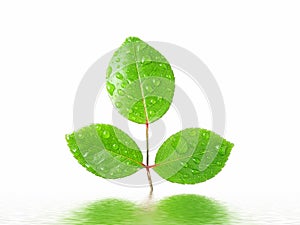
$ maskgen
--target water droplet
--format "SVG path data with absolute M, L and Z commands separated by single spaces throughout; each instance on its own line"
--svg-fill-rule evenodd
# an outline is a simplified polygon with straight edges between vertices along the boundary
M 109 82 L 107 82 L 106 85 L 107 90 L 111 96 L 112 96 L 115 90 L 115 86 Z
M 128 99 L 132 99 L 130 100 L 134 99 L 134 97 L 130 95 L 127 95 Z
M 66 139 L 67 141 L 70 140 L 71 135 L 66 135 Z
M 216 164 L 220 166 L 221 164 L 221 162 L 217 162 Z
M 83 157 L 87 157 L 88 153 L 89 152 L 87 152 L 83 154 Z
M 188 164 L 184 162 L 181 162 L 180 165 L 185 168 L 189 167 L 188 166 Z
M 140 117 L 140 113 L 136 112 L 133 114 L 137 117 Z
M 194 163 L 199 164 L 200 163 L 200 159 L 195 157 L 195 158 L 192 159 Z
M 156 102 L 156 100 L 155 99 L 151 99 L 150 102 L 151 104 L 155 104 Z
M 195 176 L 195 174 L 199 174 L 201 172 L 198 170 L 192 169 L 191 171 Z
M 202 137 L 207 140 L 208 138 L 209 140 L 209 135 L 206 131 L 202 133 Z
M 159 86 L 160 84 L 160 80 L 156 78 L 154 78 L 153 80 L 152 78 L 152 82 L 155 86 Z
M 116 58 L 115 60 L 116 62 L 120 62 L 120 58 Z
M 161 68 L 162 64 L 162 63 L 160 63 L 159 65 Z
M 89 164 L 85 164 L 86 169 L 87 168 L 90 168 L 90 165 Z
M 71 150 L 74 152 L 78 151 L 77 150 L 77 148 L 72 148 Z
M 122 107 L 122 103 L 120 102 L 116 102 L 116 107 L 118 108 Z
M 102 167 L 99 168 L 100 171 L 104 171 L 104 168 Z
M 121 85 L 122 88 L 124 88 L 128 85 L 127 84 L 126 82 L 122 82 Z
M 123 75 L 122 74 L 118 72 L 117 74 L 116 72 L 116 78 L 120 79 L 121 81 L 123 79 Z
M 220 148 L 219 152 L 221 155 L 225 155 L 226 153 L 226 147 L 221 147 L 223 148 Z
M 153 90 L 153 89 L 150 85 L 146 85 L 145 88 L 148 92 L 152 92 Z
M 112 146 L 114 150 L 116 150 L 120 147 L 116 144 L 113 144 Z
M 172 77 L 170 76 L 172 75 L 168 74 L 167 73 L 166 78 L 170 79 Z
M 150 110 L 149 113 L 152 117 L 155 113 L 154 111 Z
M 117 91 L 120 96 L 124 96 L 124 94 L 125 94 L 123 90 L 120 89 Z
M 107 138 L 106 139 L 110 137 L 110 135 L 109 131 L 104 130 L 102 133 L 103 138 Z
M 112 72 L 112 67 L 110 65 L 107 69 L 106 74 L 108 78 L 111 74 Z

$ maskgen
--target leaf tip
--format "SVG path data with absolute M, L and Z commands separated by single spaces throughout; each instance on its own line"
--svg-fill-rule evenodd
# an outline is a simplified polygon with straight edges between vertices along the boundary
M 137 37 L 131 36 L 129 37 L 127 37 L 125 41 L 125 43 L 127 43 L 138 42 L 142 40 Z

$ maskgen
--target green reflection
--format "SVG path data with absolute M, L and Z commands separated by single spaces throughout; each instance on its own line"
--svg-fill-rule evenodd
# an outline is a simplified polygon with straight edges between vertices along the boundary
M 230 217 L 226 208 L 217 202 L 198 195 L 177 195 L 169 197 L 158 202 L 157 204 L 150 207 L 140 206 L 137 205 L 128 201 L 113 199 L 108 199 L 95 202 L 79 210 L 72 212 L 70 216 L 63 220 L 64 224 L 75 225 L 90 224 L 113 225 L 194 225 L 223 224 L 230 224 Z
M 141 224 L 138 220 L 138 215 L 140 210 L 138 206 L 133 203 L 126 201 L 115 199 L 106 199 L 104 200 L 97 201 L 89 205 L 71 213 L 71 215 L 62 221 L 63 224 L 74 225 L 96 224 L 107 225 L 126 225 Z
M 154 220 L 157 225 L 163 224 L 182 225 L 193 225 L 197 224 L 201 225 L 208 224 L 230 224 L 230 221 L 228 212 L 224 206 L 217 202 L 201 196 L 197 195 L 178 195 L 170 197 L 159 202 L 156 208 L 155 213 Z

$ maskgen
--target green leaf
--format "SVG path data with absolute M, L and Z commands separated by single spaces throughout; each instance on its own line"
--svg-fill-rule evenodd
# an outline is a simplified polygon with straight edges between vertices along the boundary
M 110 62 L 107 70 L 106 83 L 107 90 L 114 105 L 121 115 L 134 122 L 142 124 L 154 122 L 163 116 L 169 108 L 174 94 L 175 84 L 175 78 L 171 67 L 165 57 L 152 47 L 138 38 L 130 36 L 114 54 Z
M 173 135 L 165 141 L 158 151 L 155 159 L 156 167 L 153 168 L 160 176 L 169 181 L 177 183 L 188 184 L 193 184 L 205 181 L 213 177 L 221 171 L 225 164 L 230 154 L 233 144 L 227 141 L 217 134 L 207 130 L 198 128 L 188 128 Z
M 66 136 L 67 143 L 72 153 L 79 163 L 89 171 L 96 175 L 104 178 L 113 179 L 129 176 L 142 168 L 143 156 L 137 144 L 125 133 L 121 130 L 111 125 L 101 124 L 93 124 Z

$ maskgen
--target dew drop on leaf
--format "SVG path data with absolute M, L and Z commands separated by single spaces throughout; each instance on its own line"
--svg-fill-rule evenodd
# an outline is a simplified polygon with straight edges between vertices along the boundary
M 112 146 L 114 150 L 116 150 L 120 147 L 116 144 L 113 144 Z
M 102 133 L 102 137 L 106 139 L 110 137 L 110 135 L 109 131 L 104 130 Z
M 226 153 L 226 149 L 227 148 L 223 147 L 219 150 L 219 152 L 221 155 L 225 155 Z
M 183 162 L 180 163 L 180 164 L 182 167 L 187 168 L 188 166 L 188 164 Z
M 153 89 L 150 85 L 146 85 L 146 87 L 145 87 L 148 92 L 152 92 L 153 90 Z
M 121 80 L 123 79 L 123 75 L 119 72 L 117 72 L 116 75 L 117 78 Z
M 117 91 L 120 96 L 124 96 L 124 94 L 125 94 L 123 90 L 120 89 Z
M 191 171 L 195 176 L 195 174 L 199 174 L 200 173 L 199 170 L 196 170 L 192 169 Z
M 112 83 L 108 82 L 107 81 L 107 86 L 106 84 L 107 90 L 111 96 L 113 95 L 115 88 L 115 87 Z
M 195 157 L 192 159 L 194 163 L 199 164 L 200 163 L 200 159 L 196 157 Z
M 122 103 L 120 102 L 116 102 L 116 107 L 118 108 L 122 107 Z
M 156 102 L 156 100 L 155 99 L 151 99 L 150 102 L 151 104 L 155 104 Z
M 152 117 L 155 113 L 154 111 L 150 110 L 149 113 Z
M 159 86 L 160 85 L 160 81 L 157 79 L 152 79 L 152 81 L 155 86 Z

